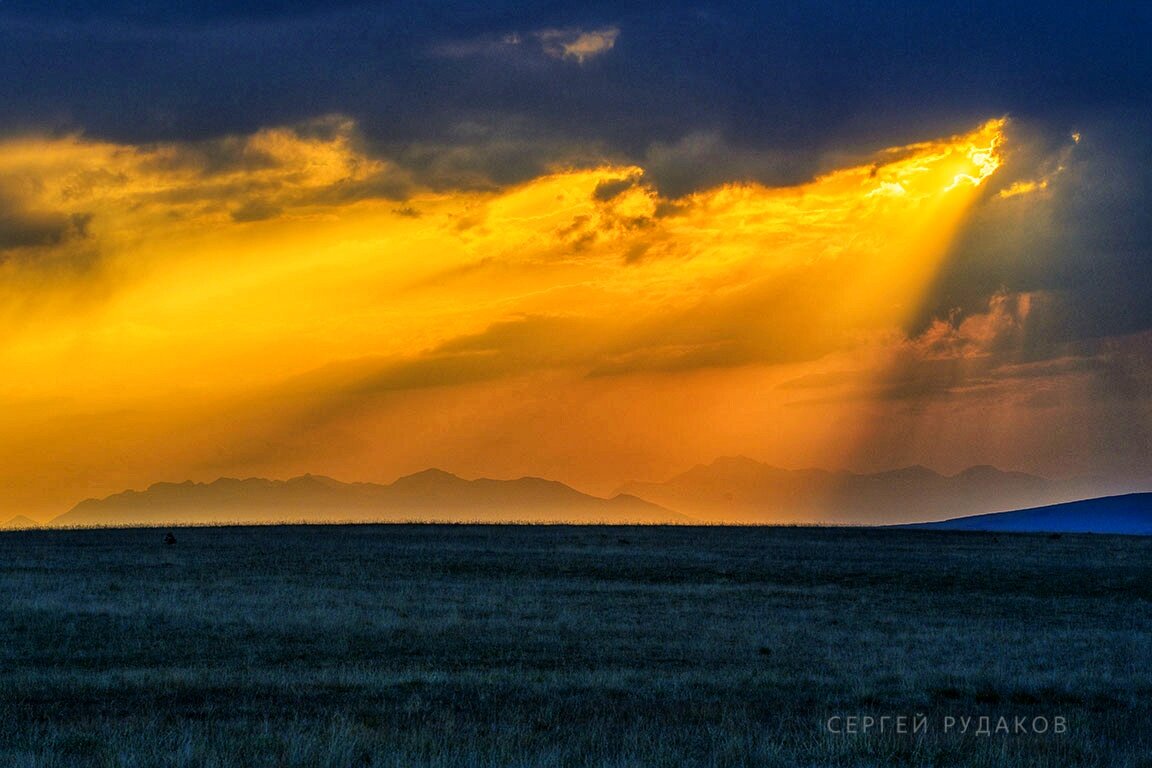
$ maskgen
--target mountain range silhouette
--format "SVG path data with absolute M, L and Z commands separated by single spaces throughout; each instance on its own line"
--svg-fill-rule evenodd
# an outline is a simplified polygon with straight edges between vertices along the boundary
M 100 499 L 87 499 L 49 522 L 50 526 L 158 525 L 293 522 L 492 522 L 645 524 L 727 523 L 750 524 L 896 525 L 929 523 L 931 527 L 962 529 L 1145 532 L 1140 495 L 1132 495 L 1125 513 L 1110 497 L 1096 500 L 1102 505 L 1095 512 L 1086 501 L 1067 502 L 1088 495 L 1077 485 L 987 466 L 974 466 L 953 475 L 943 475 L 920 465 L 869 474 L 817 469 L 783 470 L 746 457 L 722 457 L 661 482 L 630 482 L 609 499 L 583 493 L 557 481 L 530 476 L 512 480 L 466 479 L 439 469 L 429 469 L 399 478 L 390 484 L 339 481 L 326 476 L 309 474 L 285 480 L 220 478 L 211 482 L 158 482 L 141 491 L 129 490 Z M 2 526 L 11 529 L 37 526 L 37 522 L 20 516 Z M 1018 517 L 996 517 L 995 512 Z

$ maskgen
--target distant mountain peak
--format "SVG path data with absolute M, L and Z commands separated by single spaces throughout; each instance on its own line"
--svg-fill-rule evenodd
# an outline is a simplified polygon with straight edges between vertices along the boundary
M 928 476 L 941 476 L 937 472 L 921 464 L 913 464 L 889 470 L 883 471 L 876 474 L 883 475 L 905 475 Z
M 764 467 L 771 466 L 755 459 L 742 455 L 728 455 L 718 457 L 707 465 L 697 465 L 700 466 L 710 466 L 714 467 L 729 466 L 751 466 Z
M 998 478 L 1010 474 L 988 464 L 982 464 L 968 467 L 951 476 L 956 479 L 982 480 L 992 478 Z
M 42 524 L 24 515 L 17 515 L 1 525 L 0 529 L 15 530 L 40 527 Z
M 456 475 L 438 468 L 430 468 L 418 472 L 403 476 L 395 480 L 389 487 L 400 489 L 400 488 L 415 489 L 421 488 L 440 487 L 462 484 L 469 482 Z
M 398 480 L 429 479 L 438 479 L 457 480 L 461 479 L 459 476 L 439 468 L 432 467 L 407 475 L 401 476 Z
M 291 478 L 283 482 L 287 485 L 304 486 L 327 488 L 341 487 L 347 484 L 324 475 L 319 475 L 308 473 L 304 475 Z

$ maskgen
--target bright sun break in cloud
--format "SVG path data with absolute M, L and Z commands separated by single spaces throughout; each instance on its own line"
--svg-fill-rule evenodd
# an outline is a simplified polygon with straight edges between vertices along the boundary
M 6 140 L 0 146 L 5 216 L 24 223 L 28 236 L 3 252 L 0 340 L 2 469 L 16 507 L 33 503 L 27 479 L 52 467 L 62 478 L 56 504 L 165 478 L 173 466 L 207 480 L 224 473 L 317 471 L 373 476 L 433 465 L 514 475 L 524 455 L 540 458 L 533 470 L 592 484 L 614 482 L 613 464 L 648 469 L 678 462 L 685 431 L 698 430 L 698 452 L 724 453 L 729 438 L 793 441 L 793 449 L 815 458 L 845 412 L 830 407 L 820 424 L 786 405 L 778 384 L 893 335 L 915 314 L 970 206 L 1002 161 L 1005 120 L 993 120 L 963 135 L 888 150 L 795 187 L 728 184 L 676 199 L 663 198 L 635 165 L 564 169 L 500 190 L 428 191 L 400 167 L 364 152 L 352 121 L 333 118 L 198 144 L 121 145 L 74 138 Z M 724 406 L 702 431 L 687 402 L 707 390 L 700 413 Z M 638 402 L 633 385 L 643 379 L 646 402 Z
M 590 59 L 608 52 L 614 47 L 619 34 L 619 29 L 615 27 L 607 27 L 591 30 L 567 29 L 548 29 L 535 33 L 543 46 L 545 53 L 554 58 L 576 61 L 581 64 Z

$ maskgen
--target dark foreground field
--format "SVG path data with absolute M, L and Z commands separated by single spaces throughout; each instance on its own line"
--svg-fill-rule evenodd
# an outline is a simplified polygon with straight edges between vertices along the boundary
M 1152 764 L 1152 539 L 1122 537 L 1006 535 L 889 530 L 551 527 L 353 526 L 180 529 L 177 546 L 165 548 L 156 530 L 16 532 L 0 534 L 0 661 L 0 766 L 16 766 L 1120 766 Z

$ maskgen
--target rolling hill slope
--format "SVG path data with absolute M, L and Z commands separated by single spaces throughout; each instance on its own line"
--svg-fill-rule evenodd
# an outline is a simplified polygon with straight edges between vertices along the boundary
M 942 521 L 916 524 L 905 527 L 930 529 L 1008 532 L 1041 532 L 1152 535 L 1152 493 L 1137 493 L 1076 501 L 1020 510 L 955 518 Z

